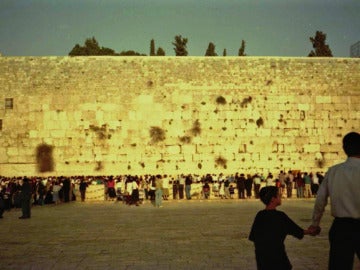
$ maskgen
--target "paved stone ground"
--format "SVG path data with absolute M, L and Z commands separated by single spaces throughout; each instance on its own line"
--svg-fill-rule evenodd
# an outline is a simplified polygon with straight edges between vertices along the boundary
M 27 220 L 19 220 L 20 210 L 14 209 L 4 214 L 4 218 L 0 222 L 0 269 L 161 269 L 256 269 L 253 244 L 247 238 L 254 217 L 257 211 L 263 208 L 262 204 L 256 200 L 239 201 L 240 200 L 217 200 L 165 201 L 162 208 L 155 208 L 148 201 L 139 207 L 110 202 L 75 202 L 58 205 L 37 206 L 32 208 L 32 218 Z M 320 236 L 315 237 L 305 236 L 303 240 L 287 237 L 286 248 L 294 269 L 327 269 L 328 244 L 327 235 L 332 220 L 327 209 L 322 222 L 323 231 Z M 305 228 L 310 224 L 313 200 L 303 200 L 293 199 L 283 201 L 283 205 L 278 209 L 286 212 L 292 219 Z M 356 259 L 354 269 L 360 269 L 360 262 Z

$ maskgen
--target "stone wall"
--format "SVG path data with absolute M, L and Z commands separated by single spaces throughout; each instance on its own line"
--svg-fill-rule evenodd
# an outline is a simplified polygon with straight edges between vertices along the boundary
M 0 142 L 0 175 L 44 175 L 44 163 L 52 163 L 53 171 L 45 174 L 58 175 L 94 175 L 164 173 L 168 174 L 191 173 L 203 174 L 208 173 L 263 172 L 294 169 L 306 171 L 325 171 L 327 167 L 344 159 L 341 147 L 342 136 L 350 131 L 360 131 L 360 59 L 320 58 L 229 57 L 0 57 L 0 117 L 1 121 Z

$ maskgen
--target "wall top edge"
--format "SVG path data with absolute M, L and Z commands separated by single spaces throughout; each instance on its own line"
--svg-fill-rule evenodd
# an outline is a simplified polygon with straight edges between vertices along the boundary
M 276 56 L 247 56 L 243 57 L 239 56 L 218 56 L 214 57 L 202 56 L 144 56 L 0 56 L 0 59 L 62 59 L 80 59 L 82 60 L 86 58 L 91 59 L 113 59 L 126 60 L 130 59 L 143 60 L 157 60 L 170 59 L 185 60 L 189 59 L 214 60 L 222 60 L 226 59 L 231 60 L 237 59 L 238 60 L 243 60 L 266 59 L 278 59 L 289 60 L 293 59 L 298 60 L 303 60 L 314 61 L 312 60 L 321 61 L 336 61 L 340 60 L 353 61 L 360 61 L 360 58 L 344 57 L 298 57 Z

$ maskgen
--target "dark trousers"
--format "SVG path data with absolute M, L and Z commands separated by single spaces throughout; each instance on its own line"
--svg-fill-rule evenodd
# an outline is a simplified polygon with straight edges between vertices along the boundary
M 178 191 L 178 185 L 173 185 L 173 199 L 177 199 L 178 197 L 178 193 L 177 195 Z
M 68 189 L 63 189 L 64 194 L 63 192 L 64 198 L 64 202 L 69 202 L 70 200 L 70 190 Z
M 29 199 L 25 198 L 21 200 L 22 216 L 23 217 L 25 217 L 30 218 L 31 216 L 31 199 Z
M 258 198 L 259 198 L 259 194 L 260 188 L 261 185 L 259 184 L 255 184 L 254 187 L 255 197 Z
M 329 256 L 329 270 L 352 270 L 354 261 L 355 253 L 360 260 L 360 219 L 344 218 L 335 218 L 329 232 L 330 249 Z
M 81 197 L 81 201 L 84 202 L 86 197 L 86 190 L 80 190 Z
M 5 207 L 4 201 L 1 197 L 0 199 L 0 217 L 4 216 L 3 215 L 3 214 Z
M 179 185 L 179 199 L 183 199 L 184 197 L 184 185 Z

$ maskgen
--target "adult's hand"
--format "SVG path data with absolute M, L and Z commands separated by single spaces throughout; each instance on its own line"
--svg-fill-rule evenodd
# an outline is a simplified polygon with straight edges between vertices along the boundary
M 312 236 L 316 236 L 316 235 L 320 234 L 321 230 L 322 229 L 318 226 L 314 226 L 313 225 L 309 226 L 307 230 L 308 234 Z

